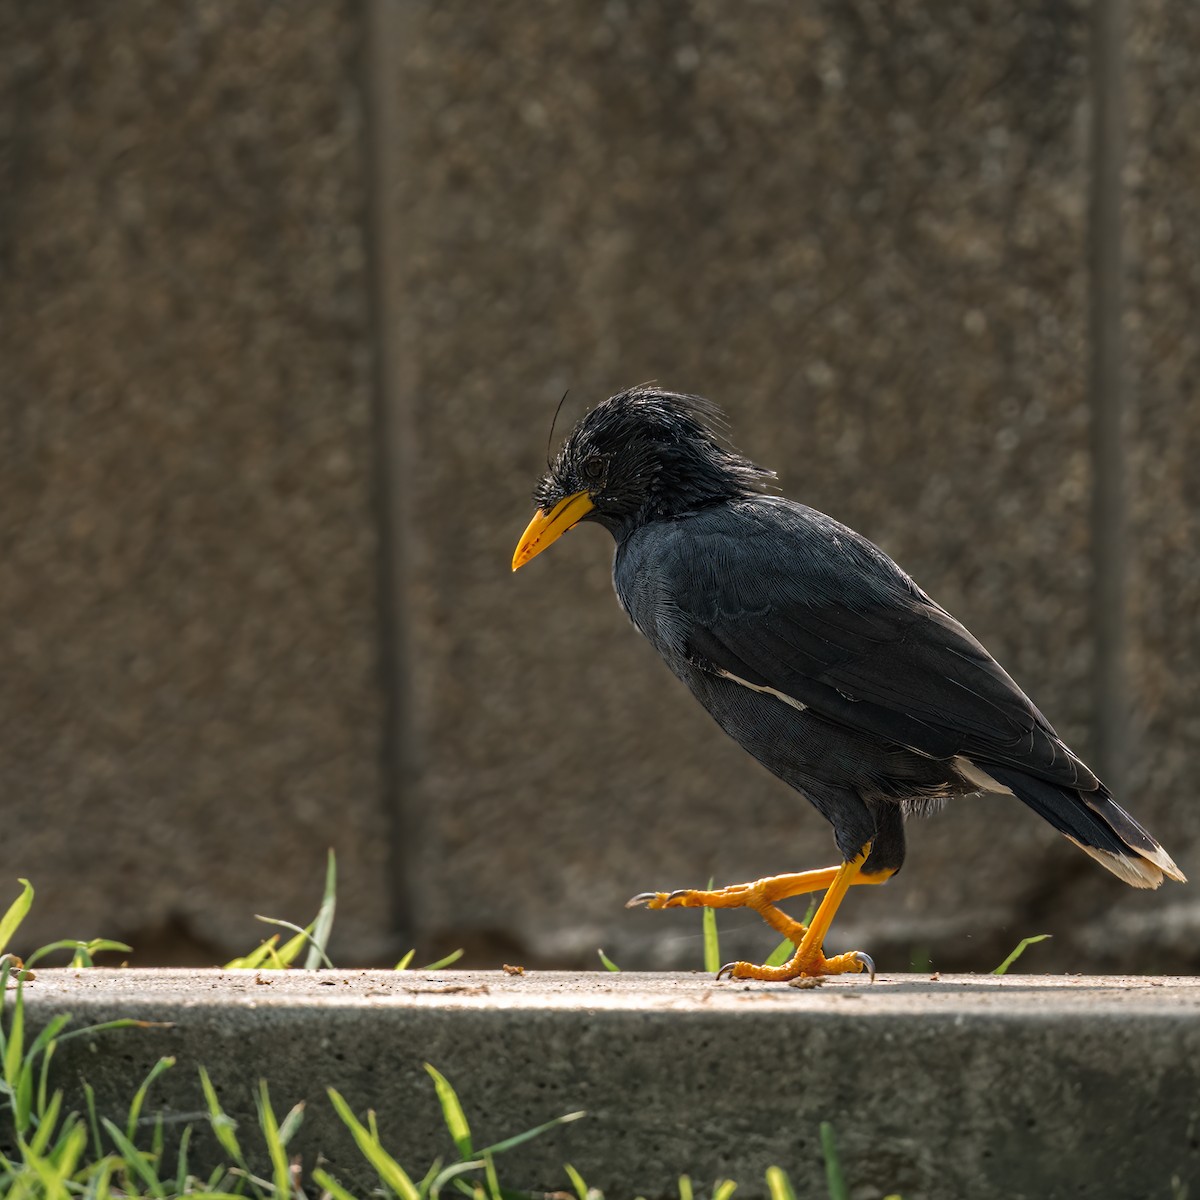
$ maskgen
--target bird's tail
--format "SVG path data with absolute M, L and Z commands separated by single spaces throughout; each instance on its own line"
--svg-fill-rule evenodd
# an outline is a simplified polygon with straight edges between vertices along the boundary
M 1101 787 L 1094 792 L 1085 792 L 1049 783 L 1019 771 L 988 766 L 989 773 L 1066 837 L 1132 887 L 1157 888 L 1166 876 L 1180 883 L 1187 879 L 1161 845 Z

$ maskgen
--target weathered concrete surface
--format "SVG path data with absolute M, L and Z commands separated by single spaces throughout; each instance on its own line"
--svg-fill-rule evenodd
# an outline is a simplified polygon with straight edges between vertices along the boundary
M 559 435 L 586 405 L 642 378 L 707 394 L 727 407 L 736 443 L 779 472 L 784 491 L 850 522 L 887 549 L 989 646 L 1085 756 L 1090 701 L 1086 299 L 1088 9 L 888 3 L 558 6 L 410 4 L 395 55 L 396 123 L 409 164 L 394 209 L 404 236 L 402 341 L 412 378 L 414 683 L 422 762 L 415 807 L 427 817 L 421 915 L 427 929 L 505 931 L 531 954 L 590 957 L 598 944 L 641 965 L 696 962 L 693 944 L 620 910 L 625 897 L 644 889 L 741 880 L 830 861 L 827 825 L 716 730 L 620 616 L 609 586 L 610 539 L 595 527 L 578 532 L 510 579 L 507 570 L 556 400 L 569 387 Z M 923 949 L 940 965 L 994 962 L 1021 931 L 1049 929 L 1064 968 L 1108 952 L 1096 914 L 1119 908 L 1154 921 L 1182 895 L 1133 896 L 1019 805 L 993 800 L 955 805 L 936 820 L 912 825 L 910 862 L 882 908 L 876 895 L 850 901 L 851 933 L 898 968 Z M 1184 826 L 1171 791 L 1145 787 L 1129 803 L 1195 876 L 1200 830 Z M 1146 941 L 1146 967 L 1195 962 L 1195 947 Z M 1184 717 L 1163 711 L 1164 742 Z M 1187 514 L 1179 511 L 1164 536 L 1177 537 Z
M 145 952 L 216 962 L 255 941 L 254 911 L 307 920 L 318 905 L 325 847 L 337 846 L 344 862 L 338 919 L 347 954 L 367 956 L 390 934 L 375 528 L 372 509 L 370 356 L 362 217 L 366 202 L 362 98 L 353 81 L 362 12 L 355 1 L 295 7 L 220 2 L 184 8 L 133 0 L 113 5 L 0 3 L 0 728 L 0 783 L 12 871 L 32 878 L 40 897 L 21 935 L 29 947 L 62 936 L 126 936 Z
M 739 1181 L 739 1196 L 762 1196 L 765 1167 L 777 1163 L 789 1172 L 800 1196 L 825 1195 L 817 1126 L 833 1123 L 853 1196 L 867 1200 L 898 1192 L 908 1200 L 1052 1200 L 1065 1196 L 1128 1200 L 1177 1196 L 1200 1179 L 1200 980 L 1173 978 L 884 976 L 875 983 L 836 979 L 817 989 L 712 982 L 700 975 L 333 972 L 253 973 L 44 970 L 26 989 L 27 1011 L 35 1028 L 64 1010 L 82 1024 L 124 1015 L 173 1022 L 171 1029 L 127 1030 L 62 1044 L 55 1058 L 56 1080 L 70 1086 L 80 1073 L 96 1088 L 102 1110 L 123 1119 L 131 1092 L 160 1054 L 177 1055 L 176 1065 L 151 1090 L 150 1113 L 190 1114 L 202 1109 L 195 1067 L 206 1064 L 246 1143 L 255 1144 L 251 1088 L 266 1077 L 277 1110 L 307 1100 L 301 1143 L 307 1156 L 322 1152 L 332 1172 L 364 1192 L 370 1180 L 323 1096 L 326 1085 L 341 1090 L 358 1113 L 375 1108 L 385 1144 L 412 1173 L 423 1172 L 434 1156 L 452 1154 L 422 1062 L 433 1062 L 457 1087 L 479 1146 L 581 1107 L 589 1116 L 505 1156 L 505 1183 L 536 1189 L 563 1187 L 566 1161 L 612 1198 L 674 1195 L 674 1178 L 686 1170 L 702 1188 L 721 1176 Z M 204 1135 L 193 1146 L 202 1157 L 215 1153 Z

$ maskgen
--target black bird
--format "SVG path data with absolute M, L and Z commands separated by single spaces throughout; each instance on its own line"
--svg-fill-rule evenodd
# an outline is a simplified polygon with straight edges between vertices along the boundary
M 832 825 L 841 865 L 708 891 L 644 892 L 629 905 L 750 907 L 797 946 L 791 961 L 776 969 L 738 961 L 721 969 L 735 978 L 778 980 L 875 969 L 861 951 L 825 959 L 821 944 L 848 886 L 883 882 L 901 868 L 905 854 L 904 820 L 953 797 L 986 792 L 1012 794 L 1126 883 L 1143 889 L 1186 878 L 1158 842 L 1118 805 L 1092 771 L 1063 743 L 1047 720 L 977 640 L 876 546 L 827 515 L 767 492 L 774 475 L 731 450 L 713 432 L 720 412 L 706 400 L 643 386 L 619 393 L 589 412 L 572 432 L 533 494 L 537 512 L 516 546 L 514 572 L 580 521 L 598 521 L 616 538 L 613 582 L 621 607 L 723 730 L 778 777 L 806 797 Z M 774 907 L 780 899 L 824 889 L 827 893 L 807 928 Z

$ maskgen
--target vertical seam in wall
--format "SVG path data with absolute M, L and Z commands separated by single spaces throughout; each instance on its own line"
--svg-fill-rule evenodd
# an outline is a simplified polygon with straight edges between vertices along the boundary
M 1124 263 L 1122 229 L 1122 176 L 1126 141 L 1125 58 L 1125 0 L 1095 0 L 1092 12 L 1090 89 L 1092 107 L 1089 245 L 1089 367 L 1090 445 L 1093 480 L 1091 516 L 1093 579 L 1091 620 L 1094 648 L 1092 729 L 1094 758 L 1100 774 L 1114 793 L 1120 794 L 1126 782 L 1130 755 L 1126 671 L 1127 603 L 1126 471 L 1125 426 L 1128 390 L 1123 329 Z
M 406 599 L 406 449 L 408 441 L 399 360 L 398 243 L 395 208 L 399 167 L 397 23 L 399 10 L 398 0 L 362 0 L 364 42 L 361 69 L 364 91 L 367 200 L 365 241 L 370 310 L 369 329 L 372 371 L 374 501 L 378 552 L 379 667 L 384 705 L 382 746 L 384 807 L 389 839 L 391 917 L 395 931 L 411 939 L 417 917 L 412 884 L 411 792 L 413 773 L 413 739 L 409 690 L 410 660 Z

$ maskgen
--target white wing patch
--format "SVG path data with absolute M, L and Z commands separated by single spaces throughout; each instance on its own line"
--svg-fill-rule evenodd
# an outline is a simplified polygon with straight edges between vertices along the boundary
M 717 668 L 717 674 L 722 677 L 753 691 L 774 696 L 774 697 L 799 711 L 805 711 L 808 706 L 792 697 L 768 686 L 755 685 L 723 669 Z
M 952 761 L 953 768 L 969 783 L 981 792 L 1012 795 L 1014 794 L 1010 788 L 1000 783 L 968 758 L 962 755 L 956 755 Z

